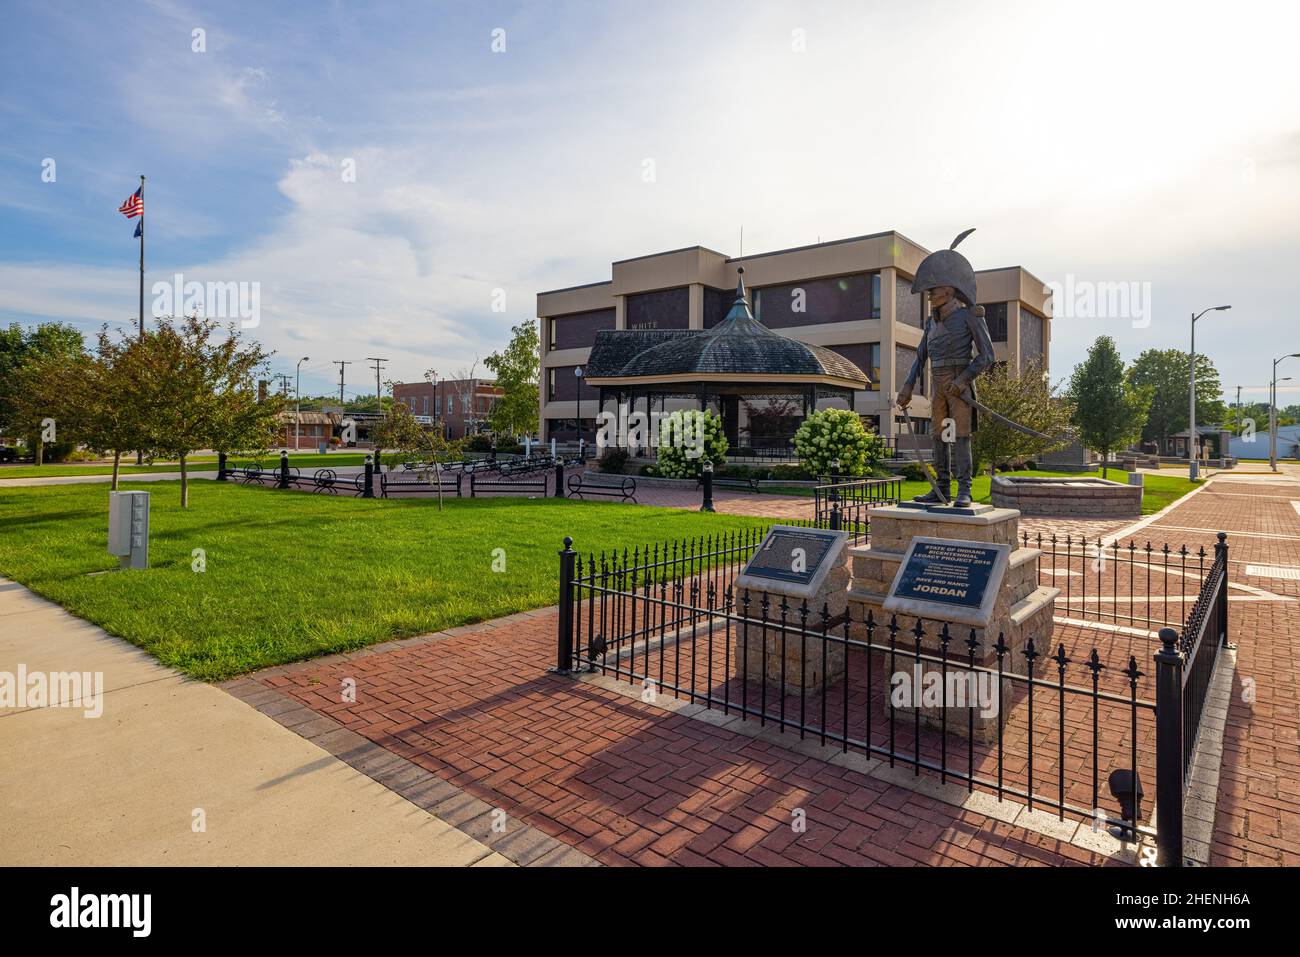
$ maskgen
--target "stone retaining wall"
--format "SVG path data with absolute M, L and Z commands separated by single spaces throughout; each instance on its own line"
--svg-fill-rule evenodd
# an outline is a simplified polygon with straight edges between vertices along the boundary
M 1141 516 L 1142 486 L 1131 486 L 1098 478 L 1031 477 L 995 476 L 992 483 L 991 501 L 995 506 L 1018 509 L 1022 514 L 1098 518 L 1135 518 Z

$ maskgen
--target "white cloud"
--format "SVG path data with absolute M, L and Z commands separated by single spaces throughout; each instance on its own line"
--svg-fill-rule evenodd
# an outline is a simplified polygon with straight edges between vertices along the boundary
M 652 19 L 614 18 L 582 34 L 512 28 L 509 53 L 450 81 L 432 64 L 370 71 L 364 90 L 329 81 L 341 64 L 323 55 L 310 80 L 321 88 L 312 100 L 271 45 L 212 27 L 208 59 L 196 63 L 187 46 L 122 79 L 122 94 L 140 126 L 201 158 L 205 151 L 255 149 L 286 202 L 283 216 L 215 261 L 178 264 L 188 278 L 261 282 L 263 340 L 287 354 L 358 360 L 381 349 L 399 379 L 462 365 L 503 345 L 509 326 L 532 316 L 536 290 L 606 279 L 611 260 L 697 243 L 734 253 L 742 223 L 747 253 L 893 228 L 934 247 L 970 224 L 980 229 L 966 247 L 979 268 L 1019 263 L 1046 280 L 1065 275 L 1156 283 L 1157 322 L 1141 337 L 1119 330 L 1126 355 L 1149 345 L 1184 347 L 1183 315 L 1201 298 L 1234 300 L 1235 316 L 1260 339 L 1278 338 L 1291 321 L 1273 306 L 1293 292 L 1275 268 L 1253 274 L 1252 263 L 1291 263 L 1300 250 L 1294 223 L 1300 220 L 1300 89 L 1289 44 L 1300 22 L 1290 5 L 1235 10 L 1190 3 L 1168 10 L 1129 3 L 917 5 L 772 5 L 668 7 Z M 119 318 L 134 311 L 134 275 L 68 266 L 0 266 L 0 309 L 28 314 Z M 1226 384 L 1255 373 L 1257 342 L 1242 334 L 1217 343 Z M 1063 376 L 1098 331 L 1056 324 L 1053 371 Z M 492 289 L 507 290 L 507 313 L 490 312 Z M 806 30 L 807 53 L 791 50 L 792 29 Z M 640 179 L 645 157 L 656 161 L 657 182 Z M 341 178 L 343 160 L 356 160 L 356 183 Z M 175 26 L 196 19 L 185 8 L 170 8 Z

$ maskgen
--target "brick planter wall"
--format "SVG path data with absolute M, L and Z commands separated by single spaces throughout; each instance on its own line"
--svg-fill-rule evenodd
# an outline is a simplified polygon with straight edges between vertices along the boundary
M 1094 518 L 1131 518 L 1141 516 L 1142 486 L 1131 486 L 1098 478 L 1034 477 L 995 476 L 992 483 L 991 503 L 998 507 L 1016 508 L 1024 515 L 1043 515 Z

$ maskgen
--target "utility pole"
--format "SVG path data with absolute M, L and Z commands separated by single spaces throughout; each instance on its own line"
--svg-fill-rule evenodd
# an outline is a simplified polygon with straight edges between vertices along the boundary
M 280 381 L 280 393 L 283 397 L 287 397 L 290 378 L 286 373 L 274 373 L 271 377 Z
M 344 380 L 345 366 L 353 363 L 349 361 L 334 361 L 334 364 L 340 365 L 339 398 L 340 405 L 344 404 Z
M 389 361 L 386 357 L 367 357 L 367 361 L 374 363 L 374 367 L 376 376 L 376 398 L 378 406 L 378 410 L 382 415 L 382 408 L 381 373 L 382 363 Z

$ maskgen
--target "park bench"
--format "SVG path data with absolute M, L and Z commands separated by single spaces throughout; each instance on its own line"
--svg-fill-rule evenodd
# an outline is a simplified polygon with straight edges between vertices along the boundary
M 747 478 L 741 477 L 720 477 L 715 474 L 712 483 L 714 489 L 733 489 L 757 494 L 760 490 L 758 479 L 751 477 Z M 703 486 L 703 476 L 697 478 L 697 489 Z
M 462 481 L 463 477 L 461 473 L 435 475 L 432 471 L 427 472 L 407 471 L 380 473 L 380 493 L 382 498 L 387 498 L 391 495 L 405 493 L 454 492 L 457 498 L 462 496 Z
M 496 476 L 490 475 L 470 474 L 470 497 L 478 497 L 488 493 L 545 497 L 548 490 L 548 482 L 545 474 L 540 478 L 516 475 L 512 477 L 503 473 Z
M 549 456 L 536 456 L 531 458 L 512 461 L 502 466 L 499 471 L 502 476 L 526 475 L 553 468 L 554 463 Z
M 589 473 L 570 474 L 567 480 L 568 496 L 581 499 L 587 495 L 621 498 L 622 500 L 635 502 L 636 482 L 633 477 L 623 477 L 617 484 L 613 481 L 595 481 Z

